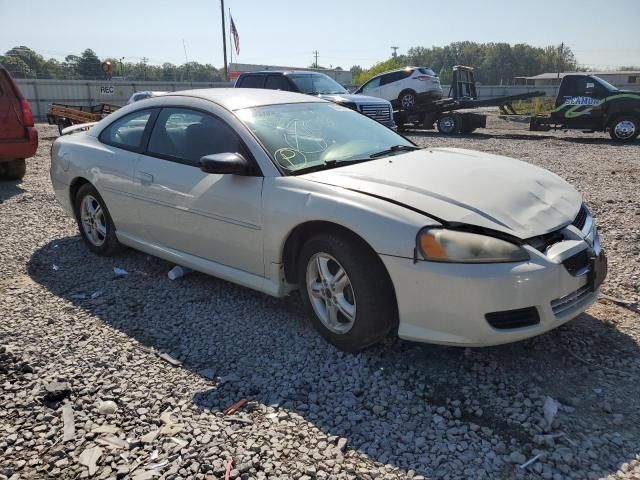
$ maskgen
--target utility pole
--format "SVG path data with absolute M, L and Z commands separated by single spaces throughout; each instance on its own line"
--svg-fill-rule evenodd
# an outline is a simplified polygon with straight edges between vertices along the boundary
M 148 60 L 148 58 L 146 57 L 142 57 L 141 62 L 143 66 L 143 79 L 146 80 L 147 68 L 146 68 Z
M 222 38 L 224 62 L 225 80 L 229 81 L 228 72 L 227 56 L 226 43 L 226 32 L 224 4 L 224 0 L 220 0 L 221 8 L 221 16 L 222 34 Z
M 393 51 L 392 56 L 393 58 L 397 57 L 397 50 L 400 48 L 396 46 L 392 46 L 390 47 Z
M 563 56 L 564 42 L 562 42 L 559 48 L 558 68 L 557 78 L 559 79 L 560 77 L 560 71 L 564 69 L 563 66 L 564 63 Z
M 316 50 L 312 52 L 315 58 L 315 62 L 314 65 L 317 70 L 318 66 L 318 58 L 319 52 Z

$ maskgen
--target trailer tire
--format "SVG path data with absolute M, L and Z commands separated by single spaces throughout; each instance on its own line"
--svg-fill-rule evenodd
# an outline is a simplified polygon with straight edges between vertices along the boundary
M 437 128 L 440 133 L 445 134 L 456 134 L 460 133 L 461 123 L 461 118 L 459 114 L 453 113 L 444 113 L 437 121 Z
M 70 120 L 65 118 L 66 119 L 59 119 L 57 123 L 58 128 L 60 137 L 62 134 L 62 130 L 74 124 Z
M 609 133 L 612 139 L 617 142 L 629 142 L 637 138 L 640 133 L 640 121 L 637 117 L 629 115 L 622 115 L 613 119 L 613 120 L 609 125 Z

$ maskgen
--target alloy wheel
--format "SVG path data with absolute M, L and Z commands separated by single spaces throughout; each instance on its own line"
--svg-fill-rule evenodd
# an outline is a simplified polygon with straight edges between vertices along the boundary
M 628 120 L 624 120 L 617 122 L 614 128 L 615 134 L 618 138 L 623 139 L 627 139 L 632 138 L 636 131 L 636 125 L 632 121 Z
M 80 211 L 81 223 L 87 240 L 96 247 L 100 247 L 105 243 L 107 234 L 107 221 L 103 210 L 99 202 L 91 195 L 87 195 L 82 199 Z
M 403 109 L 408 110 L 406 109 L 411 109 L 414 105 L 414 96 L 410 94 L 409 94 L 402 96 L 401 102 Z
M 346 334 L 353 326 L 356 319 L 356 303 L 353 288 L 347 273 L 340 263 L 332 256 L 322 251 L 313 255 L 309 260 L 306 271 L 306 282 L 309 298 L 314 311 L 324 326 L 332 332 L 338 334 Z

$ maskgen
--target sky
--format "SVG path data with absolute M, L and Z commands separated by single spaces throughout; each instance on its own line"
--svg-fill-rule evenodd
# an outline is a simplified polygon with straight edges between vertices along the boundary
M 580 64 L 606 70 L 625 65 L 640 65 L 640 0 L 618 0 L 607 2 L 600 0 L 458 0 L 454 2 L 421 0 L 324 0 L 318 3 L 299 0 L 225 0 L 225 10 L 230 9 L 240 37 L 240 55 L 234 58 L 237 62 L 302 67 L 313 64 L 313 51 L 318 50 L 318 64 L 349 69 L 353 65 L 369 66 L 390 56 L 392 46 L 399 46 L 398 53 L 404 53 L 412 46 L 443 46 L 455 41 L 526 43 L 536 46 L 558 45 L 563 42 L 571 47 Z M 99 0 L 0 0 L 0 53 L 14 46 L 25 45 L 45 56 L 63 60 L 67 54 L 78 54 L 87 47 L 93 49 L 99 57 L 125 57 L 125 61 L 139 62 L 145 56 L 151 64 L 184 63 L 186 59 L 219 67 L 223 65 L 220 0 Z

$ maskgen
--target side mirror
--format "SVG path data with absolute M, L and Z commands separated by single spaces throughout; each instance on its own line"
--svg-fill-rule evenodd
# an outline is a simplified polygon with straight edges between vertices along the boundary
M 248 175 L 250 172 L 250 164 L 240 153 L 221 153 L 219 154 L 214 154 L 201 157 L 200 162 L 200 167 L 202 171 L 206 173 L 219 174 Z

